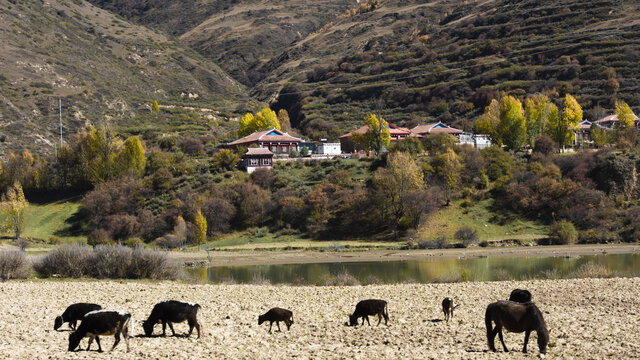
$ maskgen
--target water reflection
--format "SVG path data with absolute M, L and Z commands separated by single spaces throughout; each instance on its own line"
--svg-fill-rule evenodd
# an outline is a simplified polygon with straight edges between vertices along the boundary
M 550 274 L 555 277 L 565 278 L 570 276 L 583 265 L 590 262 L 600 264 L 622 276 L 632 276 L 640 274 L 640 254 L 614 254 L 571 257 L 508 257 L 449 259 L 434 259 L 380 262 L 332 263 L 240 266 L 234 266 L 188 269 L 190 273 L 205 282 L 216 283 L 230 279 L 238 283 L 252 283 L 258 278 L 268 280 L 272 283 L 320 284 L 325 277 L 347 273 L 362 281 L 373 275 L 384 283 L 400 283 L 412 279 L 421 283 L 454 279 L 473 281 L 488 281 L 514 279 L 544 278 Z

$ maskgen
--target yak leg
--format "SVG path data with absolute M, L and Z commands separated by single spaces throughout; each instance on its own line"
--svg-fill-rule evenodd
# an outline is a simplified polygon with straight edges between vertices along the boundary
M 526 332 L 525 330 L 525 337 L 524 342 L 523 353 L 527 353 L 527 346 L 530 334 L 531 331 L 527 330 Z
M 366 316 L 365 317 L 365 318 L 369 326 L 371 325 L 369 319 L 368 315 Z M 364 319 L 363 321 L 363 326 L 364 324 Z
M 287 327 L 287 330 L 290 330 L 290 327 L 292 323 L 291 320 L 287 319 L 288 320 L 284 320 L 285 323 Z
M 166 325 L 167 325 L 165 320 L 162 320 L 162 324 L 163 336 L 166 336 Z
M 103 351 L 101 347 L 100 340 L 99 341 L 99 336 L 95 336 L 96 343 L 98 344 L 98 351 L 101 352 Z
M 172 332 L 173 336 L 176 336 L 175 331 L 173 327 L 173 326 L 172 322 L 168 321 L 167 323 L 169 327 Z
M 493 330 L 495 329 L 490 328 L 487 332 L 487 338 L 490 350 L 494 352 L 496 352 L 495 344 L 495 340 L 496 332 Z
M 76 329 L 76 325 L 77 321 L 75 320 L 71 321 L 73 322 L 69 322 L 69 325 L 71 329 L 75 331 Z
M 273 321 L 270 321 L 270 324 L 269 333 L 273 332 L 272 331 L 272 327 Z
M 504 342 L 503 338 L 503 334 L 500 327 L 499 329 L 498 327 L 498 335 L 501 342 L 503 346 L 503 348 L 505 352 L 509 352 L 509 351 Z
M 114 334 L 115 339 L 114 343 L 111 349 L 110 348 L 110 352 L 113 351 L 116 346 L 120 341 L 120 332 L 118 331 L 116 331 L 115 336 Z
M 281 331 L 279 324 L 279 321 L 276 321 L 277 326 L 278 328 L 278 332 L 282 332 Z
M 90 336 L 88 341 L 88 345 L 86 349 L 86 351 L 89 351 L 90 349 L 90 347 L 93 341 L 93 337 L 91 336 Z
M 380 313 L 378 313 L 378 317 L 379 321 L 378 320 L 377 326 L 379 326 L 381 322 L 382 318 L 382 314 Z

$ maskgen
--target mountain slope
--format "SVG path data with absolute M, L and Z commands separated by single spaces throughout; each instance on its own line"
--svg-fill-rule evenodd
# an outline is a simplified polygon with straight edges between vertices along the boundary
M 237 80 L 251 86 L 266 75 L 259 71 L 261 66 L 293 43 L 319 29 L 355 4 L 354 0 L 283 1 L 231 0 L 205 0 L 193 1 L 163 0 L 88 0 L 96 5 L 137 22 L 179 37 L 187 44 L 208 58 L 212 59 Z
M 114 123 L 148 110 L 148 104 L 154 100 L 164 104 L 179 103 L 206 104 L 219 110 L 232 110 L 248 101 L 245 88 L 230 77 L 216 65 L 182 44 L 154 31 L 130 23 L 110 13 L 81 0 L 68 1 L 23 2 L 0 0 L 0 150 L 30 148 L 42 153 L 53 152 L 53 143 L 58 137 L 58 99 L 62 99 L 65 137 L 86 123 L 99 123 L 109 118 Z

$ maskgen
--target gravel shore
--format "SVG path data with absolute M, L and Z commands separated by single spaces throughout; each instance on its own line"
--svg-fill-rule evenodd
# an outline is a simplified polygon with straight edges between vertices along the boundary
M 512 289 L 518 287 L 530 290 L 550 329 L 550 346 L 546 358 L 580 359 L 613 358 L 640 358 L 640 342 L 638 338 L 640 319 L 640 278 L 586 279 L 475 283 L 382 285 L 345 287 L 305 287 L 249 285 L 194 285 L 172 282 L 76 281 L 13 281 L 0 283 L 0 310 L 3 315 L 0 324 L 0 358 L 21 359 L 87 359 L 104 358 L 139 359 L 265 359 L 269 358 L 416 359 L 432 358 L 437 359 L 519 359 L 540 357 L 534 332 L 529 343 L 529 354 L 521 354 L 524 334 L 505 333 L 505 341 L 512 352 L 487 353 L 484 319 L 484 311 L 490 302 L 507 298 Z M 190 337 L 135 337 L 130 340 L 131 352 L 126 354 L 124 341 L 111 353 L 97 354 L 95 343 L 92 351 L 67 352 L 68 324 L 63 325 L 60 332 L 53 330 L 54 318 L 62 313 L 67 305 L 76 302 L 97 302 L 105 308 L 130 311 L 135 321 L 134 335 L 142 334 L 141 321 L 147 317 L 155 303 L 165 299 L 192 301 L 202 305 L 200 320 L 203 327 L 203 338 Z M 389 302 L 390 326 L 368 326 L 353 328 L 344 325 L 358 300 L 381 297 Z M 289 332 L 282 323 L 283 332 L 268 334 L 268 323 L 258 326 L 256 317 L 275 305 L 293 310 L 295 323 Z M 449 295 L 462 304 L 455 312 L 453 320 L 448 323 L 442 321 L 441 300 Z M 103 350 L 110 349 L 114 337 L 102 337 Z M 189 327 L 185 323 L 174 326 L 179 334 L 185 334 Z M 161 334 L 161 327 L 158 323 L 154 334 Z M 87 343 L 86 338 L 80 345 L 84 349 Z

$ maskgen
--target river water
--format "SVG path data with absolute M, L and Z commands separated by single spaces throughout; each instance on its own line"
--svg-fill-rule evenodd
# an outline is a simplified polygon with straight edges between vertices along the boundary
M 454 259 L 448 258 L 441 258 L 417 260 L 377 262 L 328 263 L 232 266 L 189 269 L 190 274 L 204 282 L 215 283 L 232 281 L 236 283 L 252 283 L 266 279 L 273 284 L 285 283 L 300 284 L 322 284 L 329 277 L 347 273 L 365 284 L 375 278 L 386 284 L 407 282 L 430 283 L 428 282 L 514 280 L 576 277 L 580 270 L 584 270 L 587 263 L 591 263 L 600 267 L 604 267 L 618 276 L 640 276 L 640 254 L 605 254 L 571 257 L 498 257 Z

